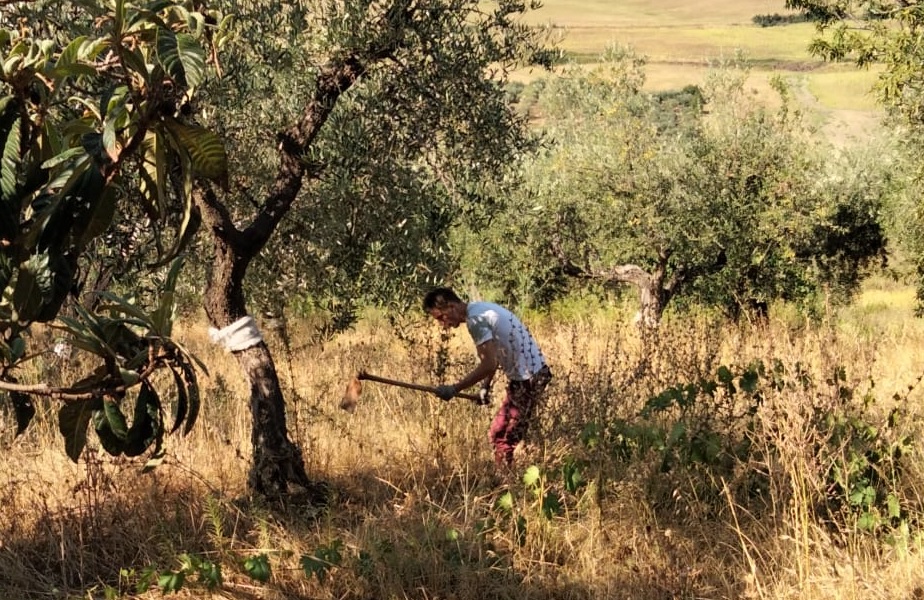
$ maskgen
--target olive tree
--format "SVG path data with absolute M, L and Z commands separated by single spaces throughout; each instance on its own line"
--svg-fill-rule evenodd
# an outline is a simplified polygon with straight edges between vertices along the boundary
M 924 57 L 924 47 L 920 42 L 924 16 L 920 3 L 901 0 L 787 0 L 786 5 L 812 16 L 816 23 L 818 35 L 810 44 L 810 51 L 830 61 L 853 61 L 860 69 L 878 65 L 882 67 L 873 89 L 881 105 L 887 109 L 893 125 L 897 125 L 896 138 L 902 140 L 906 153 L 897 159 L 906 163 L 895 167 L 897 173 L 908 172 L 914 178 L 893 208 L 893 231 L 897 240 L 911 255 L 917 266 L 919 279 L 918 288 L 919 313 L 924 303 L 924 216 L 921 209 L 920 180 L 924 172 L 924 147 L 921 143 L 921 134 L 924 129 L 924 71 L 920 68 Z
M 409 296 L 418 289 L 381 280 L 382 274 L 424 281 L 441 255 L 446 228 L 473 205 L 491 203 L 493 182 L 502 182 L 510 162 L 531 146 L 523 123 L 509 108 L 501 87 L 508 71 L 518 64 L 547 59 L 536 32 L 517 21 L 526 6 L 506 1 L 488 8 L 475 1 L 443 0 L 376 2 L 349 0 L 338 2 L 153 3 L 143 7 L 117 1 L 113 7 L 95 9 L 80 3 L 56 2 L 106 30 L 119 51 L 87 64 L 99 78 L 119 78 L 95 88 L 82 85 L 70 92 L 109 100 L 108 88 L 125 89 L 115 105 L 130 113 L 145 102 L 156 106 L 156 124 L 143 144 L 128 145 L 133 128 L 93 123 L 110 145 L 136 157 L 133 174 L 118 190 L 127 196 L 179 206 L 175 244 L 162 244 L 168 256 L 194 239 L 197 229 L 207 236 L 208 278 L 202 301 L 217 338 L 234 354 L 251 386 L 253 461 L 248 484 L 257 492 L 276 497 L 292 482 L 313 490 L 299 448 L 288 438 L 284 398 L 271 353 L 250 316 L 247 282 L 249 268 L 262 259 L 275 266 L 285 290 L 331 285 L 329 295 L 357 292 L 381 298 L 399 292 Z M 160 36 L 165 15 L 181 13 L 190 32 L 179 35 L 173 51 Z M 55 30 L 53 39 L 41 41 L 56 59 L 74 36 L 69 20 Z M 130 36 L 124 30 L 125 14 L 154 24 L 156 35 Z M 166 66 L 152 73 L 150 56 L 134 57 L 140 48 Z M 277 247 L 272 242 L 279 228 L 286 237 Z M 286 269 L 301 262 L 303 271 Z
M 227 192 L 213 186 L 196 197 L 206 229 L 210 231 L 215 256 L 204 302 L 212 323 L 220 329 L 247 315 L 243 274 L 288 214 L 294 221 L 284 225 L 289 254 L 311 269 L 294 275 L 312 291 L 327 285 L 349 304 L 358 295 L 416 294 L 420 287 L 399 288 L 403 280 L 425 281 L 442 249 L 447 228 L 465 207 L 490 199 L 490 182 L 502 180 L 509 163 L 530 146 L 524 122 L 516 118 L 503 95 L 502 82 L 512 67 L 546 57 L 533 30 L 517 23 L 523 4 L 505 1 L 489 8 L 469 0 L 415 2 L 402 0 L 382 3 L 235 3 L 240 15 L 234 31 L 240 43 L 265 58 L 276 56 L 289 68 L 287 81 L 259 79 L 274 101 L 251 96 L 227 103 L 228 94 L 210 94 L 201 107 L 233 144 L 231 156 L 268 156 L 265 179 L 243 171 Z M 276 494 L 289 479 L 302 484 L 300 455 L 286 435 L 282 393 L 265 343 L 236 353 L 252 385 L 254 465 L 250 479 L 253 489 Z M 244 114 L 285 115 L 272 137 L 260 127 L 233 135 Z M 268 43 L 257 24 L 271 14 L 282 20 L 261 26 L 278 37 L 279 48 Z M 228 72 L 235 68 L 233 57 L 228 58 Z
M 644 59 L 617 47 L 597 70 L 578 69 L 544 83 L 536 104 L 550 143 L 528 167 L 529 190 L 504 218 L 496 220 L 496 236 L 505 240 L 494 263 L 487 257 L 485 275 L 500 273 L 513 276 L 501 284 L 544 301 L 581 281 L 605 285 L 629 283 L 639 290 L 641 323 L 655 324 L 673 299 L 699 300 L 727 308 L 733 313 L 777 299 L 803 297 L 836 270 L 846 286 L 856 281 L 864 264 L 883 247 L 875 195 L 867 206 L 848 209 L 855 198 L 835 198 L 818 143 L 809 135 L 787 98 L 785 85 L 777 81 L 778 100 L 775 107 L 753 97 L 745 87 L 746 70 L 727 67 L 718 69 L 702 89 L 691 88 L 671 94 L 651 94 L 644 90 Z M 866 226 L 872 230 L 857 254 L 847 257 L 836 244 L 820 244 L 834 234 L 849 236 Z M 526 266 L 516 272 L 501 267 L 506 262 Z

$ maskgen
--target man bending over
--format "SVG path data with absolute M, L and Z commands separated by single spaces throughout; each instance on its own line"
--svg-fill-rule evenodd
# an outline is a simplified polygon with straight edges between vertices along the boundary
M 486 302 L 464 302 L 450 288 L 436 288 L 426 295 L 423 302 L 424 310 L 445 328 L 454 328 L 465 322 L 476 348 L 480 361 L 474 369 L 455 384 L 437 386 L 436 395 L 448 401 L 461 391 L 481 383 L 481 397 L 485 398 L 498 367 L 503 370 L 508 380 L 506 395 L 490 427 L 490 439 L 494 448 L 495 462 L 499 466 L 512 464 L 515 446 L 523 440 L 552 375 L 541 350 L 525 325 L 509 310 L 497 304 Z

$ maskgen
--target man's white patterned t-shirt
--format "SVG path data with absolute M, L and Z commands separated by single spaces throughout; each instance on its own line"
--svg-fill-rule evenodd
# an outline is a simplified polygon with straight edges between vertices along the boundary
M 467 311 L 467 327 L 476 347 L 492 339 L 496 342 L 500 366 L 511 381 L 521 381 L 530 379 L 546 365 L 545 359 L 538 345 L 526 327 L 512 312 L 497 304 L 486 302 L 470 302 Z

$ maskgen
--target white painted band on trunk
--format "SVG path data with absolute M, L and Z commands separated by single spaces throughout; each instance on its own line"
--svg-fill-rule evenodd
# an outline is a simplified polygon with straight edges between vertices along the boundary
M 223 346 L 226 351 L 232 352 L 245 350 L 258 344 L 263 340 L 262 336 L 253 317 L 248 315 L 234 322 L 221 330 L 214 328 L 209 328 L 209 335 L 212 342 Z

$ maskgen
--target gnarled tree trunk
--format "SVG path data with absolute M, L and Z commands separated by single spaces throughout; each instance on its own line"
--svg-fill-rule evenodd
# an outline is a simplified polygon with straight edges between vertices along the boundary
M 253 460 L 248 479 L 248 486 L 252 491 L 270 497 L 279 497 L 288 492 L 288 483 L 296 483 L 312 493 L 318 490 L 318 485 L 311 482 L 306 474 L 300 448 L 288 439 L 285 401 L 272 355 L 264 342 L 260 341 L 247 349 L 233 351 L 250 385 L 250 409 L 252 420 L 252 433 Z M 222 214 L 214 197 L 209 193 L 197 195 L 197 205 L 206 217 L 205 222 L 211 225 L 215 247 L 215 259 L 205 293 L 205 309 L 212 325 L 221 329 L 248 315 L 242 284 L 247 265 L 260 247 L 244 243 L 248 236 L 224 234 Z
M 663 249 L 659 252 L 657 262 L 650 272 L 636 265 L 630 264 L 620 265 L 605 269 L 594 270 L 578 266 L 560 251 L 558 252 L 564 274 L 569 276 L 600 281 L 607 283 L 631 283 L 639 289 L 640 307 L 636 322 L 640 327 L 647 328 L 655 327 L 659 324 L 668 303 L 681 289 L 684 283 L 720 270 L 725 266 L 727 261 L 724 251 L 721 251 L 714 262 L 693 267 L 675 266 L 672 270 L 669 265 L 672 252 L 668 249 Z
M 205 308 L 212 325 L 220 330 L 248 315 L 243 288 L 243 283 L 248 265 L 264 247 L 297 198 L 306 180 L 318 176 L 322 165 L 308 165 L 303 158 L 329 117 L 340 96 L 353 86 L 366 71 L 366 61 L 382 60 L 394 50 L 396 41 L 389 38 L 389 42 L 376 45 L 365 54 L 346 55 L 330 62 L 322 68 L 298 120 L 279 136 L 279 165 L 272 188 L 250 224 L 244 228 L 237 227 L 227 206 L 223 204 L 212 188 L 197 188 L 194 194 L 195 205 L 213 241 L 215 256 L 205 294 Z M 253 463 L 247 481 L 252 491 L 272 497 L 286 493 L 290 482 L 307 488 L 309 492 L 320 491 L 320 486 L 311 482 L 306 473 L 300 449 L 288 439 L 284 398 L 272 356 L 264 342 L 234 352 L 250 384 L 252 425 Z

